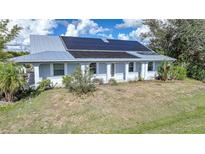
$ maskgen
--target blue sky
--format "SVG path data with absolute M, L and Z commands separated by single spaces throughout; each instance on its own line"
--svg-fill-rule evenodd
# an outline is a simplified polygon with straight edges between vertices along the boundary
M 104 37 L 100 35 L 95 35 L 98 34 L 105 34 L 107 36 L 112 35 L 114 39 L 118 39 L 118 35 L 120 34 L 124 34 L 127 35 L 134 30 L 138 29 L 137 28 L 132 26 L 125 28 L 116 28 L 116 25 L 122 24 L 125 22 L 121 19 L 89 19 L 98 25 L 99 27 L 108 28 L 109 30 L 101 32 L 94 34 L 86 33 L 84 34 L 80 34 L 79 36 L 84 37 Z M 61 35 L 66 33 L 67 27 L 66 23 L 69 24 L 77 22 L 79 22 L 79 19 L 72 19 L 64 20 L 66 19 L 62 19 L 60 20 L 56 20 L 58 24 L 58 25 L 54 30 L 52 35 Z M 140 20 L 131 20 L 134 22 L 140 22 Z M 65 22 L 64 24 L 61 22 Z
M 149 28 L 145 25 L 144 25 L 142 20 L 138 19 L 55 19 L 51 19 L 45 20 L 47 19 L 39 20 L 41 19 L 36 20 L 32 19 L 19 19 L 15 20 L 10 20 L 10 22 L 9 26 L 11 27 L 15 25 L 19 25 L 22 29 L 18 37 L 14 40 L 8 44 L 12 44 L 12 47 L 16 48 L 20 46 L 22 49 L 22 46 L 29 46 L 30 41 L 28 37 L 32 34 L 39 35 L 62 35 L 66 36 L 87 37 L 108 38 L 112 39 L 133 40 L 137 40 L 143 43 L 147 43 L 147 40 L 143 40 L 140 35 L 149 31 Z

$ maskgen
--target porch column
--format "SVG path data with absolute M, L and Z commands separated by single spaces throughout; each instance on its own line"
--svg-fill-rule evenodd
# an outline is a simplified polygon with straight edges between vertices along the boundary
M 107 73 L 106 74 L 107 78 L 107 82 L 110 80 L 111 76 L 111 63 L 107 63 L 106 67 L 107 69 Z
M 129 63 L 125 63 L 125 81 L 128 81 L 129 69 Z
M 142 79 L 146 80 L 147 78 L 148 64 L 147 62 L 142 62 L 141 65 L 141 70 L 140 75 Z
M 35 64 L 33 65 L 34 69 L 34 77 L 35 83 L 35 87 L 37 87 L 40 80 L 39 72 L 39 68 L 40 64 Z
M 84 74 L 87 68 L 88 69 L 89 68 L 89 64 L 87 63 L 81 63 L 80 65 L 82 73 Z
M 68 64 L 69 63 L 64 63 L 64 75 L 67 75 L 68 73 L 68 66 L 67 68 Z

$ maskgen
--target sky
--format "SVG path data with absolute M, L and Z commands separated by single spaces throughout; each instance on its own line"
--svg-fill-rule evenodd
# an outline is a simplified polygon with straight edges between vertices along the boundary
M 25 50 L 29 49 L 29 44 L 30 42 L 29 37 L 31 34 L 40 35 L 53 35 L 66 36 L 87 37 L 116 39 L 127 40 L 137 40 L 141 42 L 146 44 L 149 40 L 143 40 L 140 36 L 141 33 L 145 33 L 149 31 L 149 28 L 145 25 L 143 25 L 143 21 L 139 19 L 82 19 L 47 19 L 49 20 L 43 19 L 28 19 L 17 19 L 15 20 L 10 20 L 8 27 L 9 29 L 15 25 L 22 27 L 22 29 L 19 34 L 12 42 L 8 43 L 7 48 L 9 50 Z

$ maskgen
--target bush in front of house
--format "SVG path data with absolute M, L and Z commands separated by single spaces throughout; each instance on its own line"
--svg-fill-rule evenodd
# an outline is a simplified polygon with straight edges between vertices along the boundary
M 176 80 L 184 80 L 186 77 L 187 72 L 186 68 L 179 66 L 172 66 L 170 70 L 170 78 Z
M 0 92 L 4 98 L 6 102 L 10 102 L 14 101 L 15 97 L 15 94 L 20 90 L 24 89 L 25 85 L 26 85 L 26 81 L 24 72 L 22 71 L 22 67 L 14 63 L 10 62 L 0 62 Z
M 109 85 L 114 86 L 118 85 L 117 81 L 114 79 L 110 79 L 108 83 Z
M 62 82 L 66 89 L 67 88 L 68 88 L 72 82 L 73 80 L 72 76 L 68 75 L 64 75 L 66 76 L 63 76 Z
M 95 78 L 92 80 L 94 84 L 104 85 L 103 84 L 103 79 L 97 78 Z
M 38 85 L 37 89 L 36 89 L 38 93 L 40 93 L 46 90 L 51 89 L 53 88 L 53 84 L 50 79 L 44 79 L 38 83 Z
M 80 68 L 81 67 L 77 67 L 75 71 L 71 76 L 71 78 L 69 77 L 65 77 L 64 81 L 63 83 L 65 87 L 69 89 L 70 92 L 74 92 L 78 94 L 86 94 L 92 92 L 94 92 L 96 90 L 96 86 L 95 85 L 91 79 L 92 75 L 89 71 L 90 70 L 85 70 L 85 72 L 82 72 Z
M 160 63 L 157 70 L 158 74 L 158 79 L 165 81 L 169 79 L 170 75 L 171 64 L 168 62 L 164 62 Z

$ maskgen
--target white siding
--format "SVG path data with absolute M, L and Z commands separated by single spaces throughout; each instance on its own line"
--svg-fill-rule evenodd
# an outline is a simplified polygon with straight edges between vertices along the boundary
M 75 63 L 68 63 L 67 66 L 67 74 L 71 75 L 71 74 L 75 72 L 76 69 L 79 64 Z

